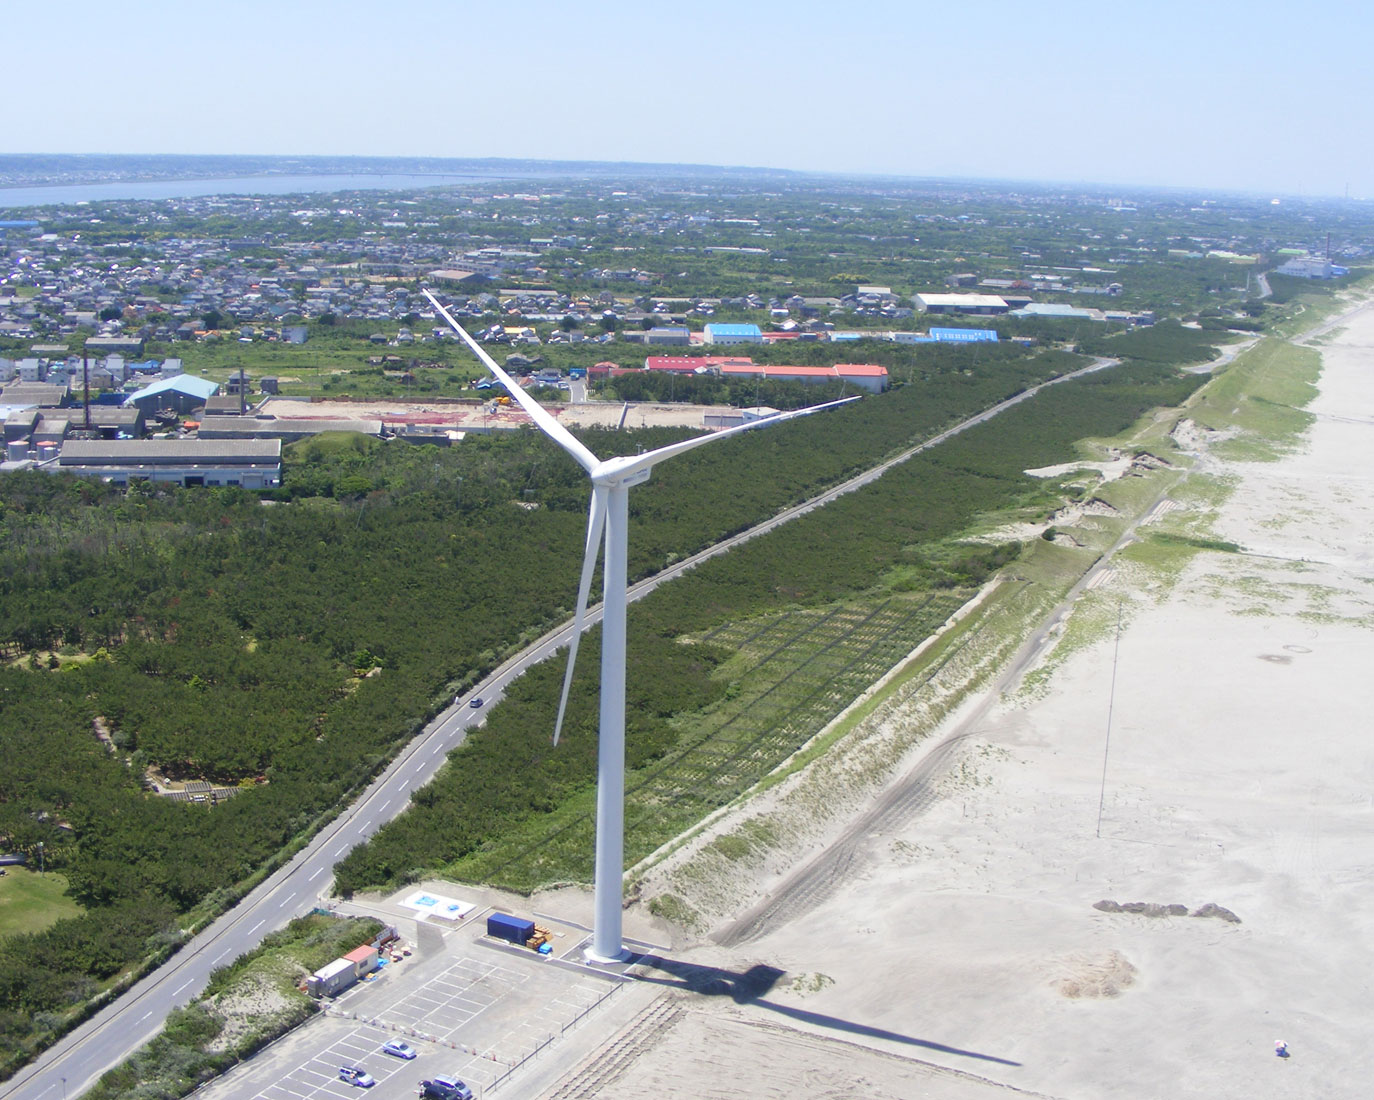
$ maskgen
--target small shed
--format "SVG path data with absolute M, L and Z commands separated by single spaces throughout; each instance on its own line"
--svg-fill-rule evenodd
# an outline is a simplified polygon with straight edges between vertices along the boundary
M 346 959 L 336 959 L 311 975 L 306 984 L 306 992 L 313 996 L 334 996 L 353 985 L 359 978 L 353 963 Z
M 370 944 L 361 946 L 347 953 L 343 958 L 353 966 L 356 976 L 360 978 L 376 969 L 378 965 L 379 953 L 376 946 Z

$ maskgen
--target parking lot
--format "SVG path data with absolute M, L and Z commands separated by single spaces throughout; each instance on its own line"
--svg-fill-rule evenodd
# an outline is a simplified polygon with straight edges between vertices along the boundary
M 440 929 L 408 922 L 417 935 L 406 935 L 405 920 L 395 922 L 414 954 L 388 966 L 329 1002 L 319 1015 L 200 1093 L 207 1100 L 308 1100 L 327 1097 L 359 1097 L 363 1091 L 339 1078 L 340 1066 L 360 1066 L 377 1081 L 366 1094 L 379 1100 L 415 1095 L 419 1081 L 438 1075 L 460 1077 L 480 1096 L 503 1082 L 528 1060 L 554 1050 L 565 1031 L 591 1010 L 613 1002 L 624 987 L 608 978 L 560 965 L 533 952 L 495 949 L 482 940 L 484 908 L 463 926 Z M 381 1052 L 384 1042 L 401 1038 L 419 1052 L 414 1060 L 405 1060 Z

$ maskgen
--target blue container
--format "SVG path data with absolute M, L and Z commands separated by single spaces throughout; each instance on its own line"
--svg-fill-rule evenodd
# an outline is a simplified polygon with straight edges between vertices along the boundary
M 522 946 L 534 935 L 534 922 L 503 913 L 491 913 L 487 919 L 487 935 Z

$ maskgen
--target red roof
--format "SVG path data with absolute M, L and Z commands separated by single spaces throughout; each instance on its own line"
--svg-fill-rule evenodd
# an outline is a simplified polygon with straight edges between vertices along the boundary
M 767 378 L 810 378 L 887 377 L 886 367 L 874 364 L 838 364 L 832 367 L 773 365 L 722 365 L 720 369 L 723 374 L 751 376 L 761 376 Z
M 729 364 L 751 364 L 752 360 L 748 357 L 734 356 L 648 356 L 645 360 L 645 369 L 649 370 L 691 372 L 704 368 L 720 367 Z

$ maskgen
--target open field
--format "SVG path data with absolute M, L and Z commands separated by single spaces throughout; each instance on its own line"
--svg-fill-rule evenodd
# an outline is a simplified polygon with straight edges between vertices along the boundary
M 1210 431 L 1176 430 L 1194 465 L 1187 479 L 1155 474 L 1171 491 L 1130 545 L 1084 591 L 1024 686 L 962 708 L 907 759 L 914 773 L 947 733 L 963 734 L 905 812 L 859 818 L 843 871 L 758 937 L 729 948 L 683 937 L 674 954 L 696 968 L 675 1018 L 612 1072 L 591 1060 L 600 1097 L 670 1096 L 706 1079 L 717 1097 L 847 1095 L 961 1098 L 1021 1093 L 1087 1100 L 1129 1088 L 1140 1096 L 1360 1096 L 1370 1075 L 1368 989 L 1349 951 L 1371 937 L 1366 843 L 1374 762 L 1366 735 L 1368 694 L 1360 685 L 1374 655 L 1374 507 L 1367 462 L 1374 393 L 1367 357 L 1374 344 L 1374 313 L 1363 313 L 1325 346 L 1318 394 L 1306 411 L 1266 425 L 1274 435 L 1299 431 L 1298 446 L 1247 452 L 1209 446 L 1246 427 L 1215 415 Z M 787 802 L 785 783 L 764 806 L 745 807 L 697 844 L 697 858 L 721 837 L 792 828 L 806 801 Z M 736 900 L 782 895 L 805 854 L 776 855 L 767 867 L 736 863 Z M 922 719 L 918 698 L 874 714 L 856 744 Z M 550 1096 L 579 1096 L 576 1073 Z M 1293 1057 L 1274 1057 L 1275 1039 L 1287 1041 Z M 693 879 L 679 872 L 671 884 L 685 892 Z
M 81 911 L 81 907 L 65 896 L 67 882 L 64 876 L 56 873 L 43 874 L 21 867 L 8 867 L 4 876 L 0 878 L 0 938 L 13 934 L 43 930 L 63 917 L 77 916 Z

